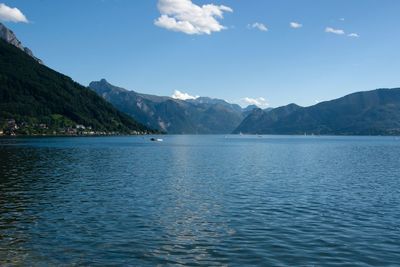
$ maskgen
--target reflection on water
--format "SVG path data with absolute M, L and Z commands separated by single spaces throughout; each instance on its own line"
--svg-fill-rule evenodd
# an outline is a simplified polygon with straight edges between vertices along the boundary
M 0 139 L 0 265 L 122 265 L 153 266 L 159 264 L 208 265 L 372 265 L 396 265 L 400 260 L 400 230 L 398 224 L 400 217 L 400 174 L 399 170 L 400 142 L 392 138 L 374 137 L 280 137 L 166 136 L 164 143 L 153 143 L 141 137 Z

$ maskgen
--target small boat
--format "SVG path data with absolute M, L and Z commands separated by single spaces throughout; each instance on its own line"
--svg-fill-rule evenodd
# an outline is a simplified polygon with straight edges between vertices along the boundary
M 155 142 L 161 142 L 164 140 L 160 138 L 151 138 L 150 141 Z

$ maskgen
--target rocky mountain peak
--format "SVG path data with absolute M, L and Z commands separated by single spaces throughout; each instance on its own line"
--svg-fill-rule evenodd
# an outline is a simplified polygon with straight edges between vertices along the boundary
M 1 23 L 0 24 L 0 39 L 1 39 L 14 46 L 23 51 L 34 59 L 41 64 L 42 64 L 42 61 L 34 56 L 32 52 L 29 48 L 23 46 L 21 42 L 16 36 L 13 31 L 12 31 L 6 27 L 6 26 Z

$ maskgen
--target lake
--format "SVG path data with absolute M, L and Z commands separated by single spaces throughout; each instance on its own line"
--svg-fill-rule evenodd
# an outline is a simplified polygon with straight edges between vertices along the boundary
M 0 265 L 68 266 L 72 265 L 101 266 L 145 266 L 168 265 L 203 266 L 246 266 L 250 265 L 273 266 L 386 266 L 400 264 L 400 139 L 395 137 L 211 136 L 166 136 L 163 142 L 150 142 L 148 137 L 39 138 L 0 138 Z

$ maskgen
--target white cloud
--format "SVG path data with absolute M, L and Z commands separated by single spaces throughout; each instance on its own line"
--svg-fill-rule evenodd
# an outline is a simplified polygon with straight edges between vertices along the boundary
M 340 29 L 336 29 L 331 27 L 326 27 L 324 32 L 331 33 L 339 35 L 344 35 L 346 34 L 344 30 Z M 358 38 L 360 37 L 359 34 L 355 33 L 350 33 L 345 36 L 347 36 L 353 38 Z
M 290 27 L 296 29 L 303 27 L 304 26 L 300 23 L 296 22 L 290 22 Z
M 341 35 L 345 34 L 344 30 L 340 29 L 336 29 L 331 27 L 326 27 L 325 30 L 326 33 L 332 33 L 334 34 Z
M 242 99 L 241 100 L 242 104 L 247 106 L 248 105 L 255 105 L 261 108 L 265 108 L 269 106 L 269 104 L 265 98 L 261 97 L 255 98 L 246 97 Z
M 17 8 L 12 8 L 8 6 L 3 3 L 0 3 L 0 21 L 13 22 L 17 23 L 20 22 L 28 23 L 28 21 L 25 15 Z
M 249 23 L 248 28 L 251 29 L 257 29 L 261 31 L 268 31 L 268 29 L 266 25 L 262 23 L 256 22 L 250 25 Z
M 218 32 L 226 28 L 217 20 L 223 18 L 224 12 L 233 12 L 232 8 L 222 5 L 207 4 L 200 6 L 195 4 L 190 0 L 158 0 L 158 9 L 162 15 L 153 23 L 157 26 L 173 31 L 182 32 L 186 34 L 210 34 L 214 32 Z
M 183 100 L 195 99 L 199 97 L 200 96 L 193 96 L 187 93 L 182 92 L 178 90 L 175 90 L 172 96 L 172 98 L 176 99 Z
M 359 34 L 355 33 L 351 33 L 347 35 L 348 37 L 359 38 L 360 37 Z

